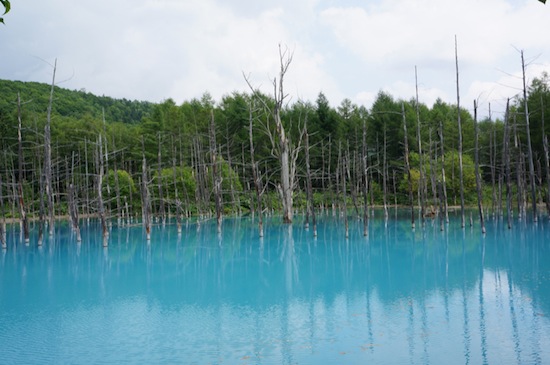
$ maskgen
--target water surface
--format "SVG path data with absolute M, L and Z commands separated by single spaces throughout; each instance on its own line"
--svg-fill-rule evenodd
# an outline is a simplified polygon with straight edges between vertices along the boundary
M 317 239 L 298 222 L 291 226 L 279 225 L 279 219 L 267 220 L 264 239 L 258 237 L 256 223 L 250 218 L 224 220 L 221 234 L 213 222 L 189 222 L 178 236 L 175 225 L 153 227 L 152 241 L 148 244 L 141 227 L 112 227 L 108 249 L 102 247 L 97 224 L 82 226 L 83 243 L 77 244 L 67 225 L 59 225 L 53 238 L 46 239 L 43 247 L 25 246 L 14 227 L 8 234 L 9 248 L 0 253 L 0 364 L 122 364 L 127 363 L 244 364 L 549 364 L 550 356 L 550 224 L 517 222 L 511 231 L 500 221 L 489 221 L 485 237 L 476 226 L 463 229 L 453 220 L 442 233 L 437 222 L 428 221 L 425 227 L 412 230 L 407 219 L 371 219 L 368 238 L 363 237 L 360 221 L 350 221 L 350 237 L 345 239 L 342 219 L 326 215 L 320 219 Z

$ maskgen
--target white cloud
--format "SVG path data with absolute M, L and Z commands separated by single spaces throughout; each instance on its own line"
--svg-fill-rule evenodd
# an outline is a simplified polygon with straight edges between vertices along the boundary
M 476 97 L 495 104 L 516 93 L 501 86 L 507 82 L 503 75 L 520 71 L 520 56 L 514 47 L 526 50 L 527 58 L 542 55 L 530 69 L 539 73 L 550 65 L 550 36 L 550 9 L 535 0 L 463 0 L 380 0 L 373 2 L 315 0 L 301 1 L 282 0 L 276 3 L 236 0 L 225 2 L 217 0 L 131 0 L 84 2 L 61 0 L 45 1 L 30 0 L 19 3 L 8 15 L 0 42 L 3 56 L 0 78 L 50 82 L 51 68 L 43 59 L 52 62 L 55 57 L 59 60 L 58 79 L 70 79 L 63 86 L 111 96 L 159 101 L 170 97 L 179 102 L 210 92 L 216 100 L 235 90 L 248 90 L 241 72 L 249 73 L 253 84 L 271 93 L 271 79 L 278 75 L 278 45 L 288 46 L 295 54 L 284 85 L 293 98 L 314 101 L 321 90 L 335 107 L 345 98 L 369 105 L 379 90 L 386 90 L 397 98 L 409 99 L 414 97 L 414 66 L 418 67 L 419 99 L 430 105 L 438 96 L 448 102 L 455 102 L 454 35 L 458 36 L 462 98 L 466 106 Z

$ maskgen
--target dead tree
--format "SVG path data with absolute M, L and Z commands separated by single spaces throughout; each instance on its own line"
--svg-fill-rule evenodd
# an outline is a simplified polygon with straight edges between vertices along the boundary
M 387 129 L 386 124 L 384 121 L 383 132 L 383 165 L 382 163 L 383 198 L 384 217 L 387 221 L 388 218 L 387 189 L 388 165 L 387 167 Z
M 237 209 L 235 212 L 240 216 L 242 215 L 242 211 L 239 194 L 235 194 L 235 187 L 233 175 L 232 173 L 228 176 L 230 185 L 231 204 L 233 207 L 236 203 Z M 228 169 L 231 173 L 233 171 L 233 167 L 231 155 L 230 150 L 229 135 L 229 131 L 227 126 L 226 134 L 227 138 L 226 143 L 226 149 Z M 237 181 L 239 179 L 237 175 Z
M 270 139 L 277 151 L 277 155 L 280 165 L 280 183 L 277 188 L 280 194 L 283 208 L 283 223 L 292 223 L 293 217 L 293 196 L 296 166 L 295 165 L 295 158 L 290 157 L 292 153 L 295 157 L 296 147 L 291 152 L 291 144 L 282 121 L 281 114 L 284 102 L 288 95 L 284 93 L 284 79 L 292 60 L 292 54 L 288 54 L 288 50 L 283 51 L 279 45 L 279 60 L 280 64 L 279 77 L 273 80 L 274 98 L 274 105 L 270 110 L 272 118 L 275 124 L 276 135 L 277 143 L 274 137 L 270 134 Z M 256 92 L 246 77 L 245 78 L 246 82 L 253 92 Z M 266 108 L 269 108 L 263 99 L 259 98 Z
M 544 156 L 546 175 L 547 186 L 546 201 L 547 212 L 550 219 L 550 164 L 549 149 L 548 136 L 546 135 L 545 126 L 544 103 L 541 95 L 541 117 L 543 145 Z
M 262 193 L 261 182 L 259 174 L 258 167 L 255 161 L 255 153 L 253 139 L 253 118 L 252 101 L 249 106 L 249 137 L 250 147 L 251 165 L 254 184 L 256 195 L 257 205 L 257 209 L 259 220 L 258 226 L 259 230 L 259 236 L 263 238 L 263 228 L 262 209 L 263 211 L 262 202 Z
M 7 249 L 6 223 L 5 216 L 4 206 L 3 187 L 2 180 L 2 176 L 0 173 L 0 243 L 1 247 L 3 250 Z
M 437 147 L 433 148 L 434 143 L 432 140 L 432 130 L 430 126 L 429 131 L 429 151 L 428 151 L 430 171 L 430 183 L 432 191 L 432 205 L 433 209 L 431 211 L 431 215 L 436 214 L 437 216 L 440 212 L 437 209 L 438 205 L 438 198 L 436 178 L 436 167 L 438 158 L 437 154 Z
M 528 155 L 529 171 L 531 194 L 533 217 L 534 222 L 537 222 L 538 217 L 537 212 L 536 186 L 534 166 L 530 132 L 530 127 L 528 105 L 526 83 L 525 69 L 525 65 L 523 51 L 521 51 L 523 90 L 524 114 L 525 115 L 526 131 L 527 145 Z
M 69 213 L 72 226 L 74 231 L 76 235 L 77 242 L 81 242 L 81 236 L 79 224 L 78 207 L 77 208 L 74 176 L 75 154 L 73 150 L 70 176 L 70 181 L 68 195 L 68 199 Z
M 496 127 L 492 122 L 491 107 L 489 103 L 489 120 L 492 127 L 489 133 L 489 158 L 491 175 L 492 197 L 492 209 L 493 219 L 496 215 L 497 207 L 496 182 L 496 165 L 495 167 L 496 161 Z
M 177 174 L 176 161 L 176 157 L 174 157 L 173 160 L 173 177 L 174 193 L 174 197 L 176 208 L 176 218 L 177 230 L 178 234 L 181 233 L 182 229 L 181 217 L 182 213 L 182 203 L 179 197 L 177 185 Z
M 19 201 L 20 225 L 22 230 L 25 243 L 27 244 L 30 242 L 29 233 L 29 229 L 28 220 L 25 207 L 25 202 L 23 189 L 24 171 L 23 143 L 22 140 L 22 126 L 21 105 L 21 101 L 19 91 L 17 94 L 18 123 L 18 185 L 17 185 Z
M 309 225 L 309 216 L 311 215 L 313 227 L 313 236 L 316 237 L 317 235 L 317 227 L 315 211 L 314 200 L 312 188 L 312 183 L 310 161 L 310 157 L 309 134 L 307 128 L 307 116 L 304 123 L 304 127 L 305 137 L 304 135 L 305 143 L 305 148 L 306 170 L 306 187 L 307 197 L 306 220 L 306 229 Z
M 103 188 L 104 170 L 103 151 L 103 147 L 102 142 L 103 138 L 100 134 L 98 137 L 98 148 L 96 156 L 97 176 L 96 181 L 97 201 L 98 217 L 100 221 L 102 229 L 103 246 L 106 247 L 108 246 L 108 230 L 105 215 L 105 210 L 103 198 Z
M 52 236 L 54 232 L 55 215 L 54 210 L 54 202 L 52 180 L 51 131 L 51 113 L 52 109 L 54 88 L 55 84 L 56 64 L 57 60 L 55 60 L 53 68 L 53 74 L 48 106 L 47 109 L 47 116 L 44 134 L 44 186 L 47 199 L 48 217 L 48 223 L 49 235 Z
M 348 211 L 347 213 L 347 194 L 346 179 L 347 181 L 346 174 L 348 161 L 346 160 L 347 156 L 342 157 L 341 148 L 341 141 L 339 144 L 339 158 L 343 158 L 340 164 L 341 168 L 341 171 L 337 171 L 339 175 L 341 173 L 342 186 L 343 198 L 343 213 L 345 229 L 345 237 L 348 238 L 349 236 Z
M 218 170 L 218 162 L 215 126 L 214 121 L 214 114 L 212 109 L 211 111 L 209 127 L 210 156 L 211 157 L 212 175 L 212 179 L 214 191 L 215 204 L 217 224 L 218 231 L 222 230 L 221 229 L 222 217 L 221 194 L 221 183 L 222 183 L 220 174 Z
M 445 219 L 446 223 L 449 223 L 448 210 L 447 191 L 446 184 L 445 161 L 444 141 L 443 130 L 443 123 L 440 121 L 438 132 L 440 141 L 441 155 L 441 172 L 442 178 L 441 182 L 442 186 L 442 198 L 443 202 L 442 206 L 444 211 Z
M 484 234 L 486 233 L 485 222 L 484 223 L 483 203 L 482 194 L 481 179 L 479 171 L 479 135 L 477 119 L 477 104 L 474 99 L 474 122 L 475 144 L 474 155 L 475 163 L 475 171 L 478 206 L 480 221 L 482 232 Z
M 419 180 L 419 188 L 420 206 L 421 220 L 423 224 L 425 215 L 425 181 L 423 161 L 422 145 L 421 130 L 421 125 L 419 107 L 418 89 L 417 74 L 417 69 L 415 65 L 415 83 L 416 97 L 415 102 L 417 129 L 416 127 L 417 135 L 417 139 L 419 158 L 419 171 L 420 175 Z
M 369 183 L 368 172 L 368 158 L 367 154 L 368 152 L 366 135 L 367 136 L 366 120 L 363 120 L 362 133 L 362 179 L 363 205 L 363 234 L 365 237 L 368 236 L 368 220 L 369 216 L 368 207 L 368 198 L 369 194 L 368 187 Z M 414 212 L 413 214 L 413 223 L 414 221 Z M 409 172 L 410 175 L 410 169 Z
M 507 198 L 506 202 L 507 214 L 507 225 L 510 230 L 512 227 L 512 202 L 511 179 L 510 163 L 509 138 L 510 129 L 509 122 L 509 100 L 507 100 L 505 115 L 504 120 L 505 124 L 504 129 L 503 155 L 502 159 L 504 164 L 504 171 L 506 183 L 506 194 Z
M 413 190 L 413 186 L 412 182 L 411 171 L 409 155 L 409 149 L 408 138 L 407 125 L 405 111 L 403 102 L 401 106 L 403 123 L 404 137 L 404 141 L 405 157 L 404 155 L 405 163 L 405 167 L 407 175 L 408 185 L 408 191 L 409 201 L 411 213 L 411 226 L 414 230 L 415 226 L 414 199 Z
M 464 228 L 465 226 L 465 213 L 464 190 L 463 163 L 463 146 L 462 127 L 461 118 L 460 101 L 459 78 L 458 56 L 458 52 L 457 39 L 455 35 L 455 54 L 456 76 L 457 102 L 457 114 L 458 136 L 458 148 L 459 170 L 460 197 L 461 211 L 461 227 Z
M 120 225 L 124 220 L 124 210 L 121 205 L 120 192 L 120 186 L 119 181 L 117 164 L 116 159 L 115 159 L 113 167 L 113 172 L 115 188 L 116 199 L 117 219 L 117 224 Z M 114 147 L 114 142 L 113 144 L 113 149 Z
M 142 135 L 142 168 L 141 185 L 142 215 L 143 225 L 145 229 L 146 236 L 146 240 L 150 242 L 151 236 L 151 205 L 149 191 L 148 183 L 147 166 L 145 155 L 144 140 Z
M 159 215 L 162 221 L 163 226 L 166 222 L 166 218 L 164 202 L 164 198 L 162 182 L 162 167 L 161 144 L 161 135 L 159 131 L 158 135 L 158 139 L 157 168 L 157 184 L 159 196 Z

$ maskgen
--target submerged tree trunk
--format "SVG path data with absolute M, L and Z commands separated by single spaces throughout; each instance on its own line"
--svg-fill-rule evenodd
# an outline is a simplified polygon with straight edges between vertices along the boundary
M 492 120 L 490 103 L 489 105 L 489 120 L 491 125 L 491 129 L 489 132 L 489 155 L 491 176 L 492 196 L 492 210 L 493 218 L 497 215 L 497 203 L 496 180 L 496 128 Z
M 21 105 L 21 101 L 19 91 L 17 94 L 18 123 L 18 192 L 19 202 L 20 224 L 22 230 L 25 243 L 27 244 L 30 242 L 29 233 L 29 229 L 28 220 L 25 207 L 25 202 L 23 189 L 24 171 L 23 142 L 22 144 L 22 126 Z
M 2 180 L 2 176 L 0 173 L 0 244 L 2 249 L 7 249 L 6 224 L 4 206 L 3 187 Z
M 280 64 L 279 77 L 273 80 L 274 95 L 274 104 L 270 111 L 275 125 L 277 143 L 275 143 L 277 149 L 278 157 L 281 169 L 280 183 L 277 187 L 280 195 L 283 208 L 283 223 L 292 223 L 293 217 L 293 197 L 295 166 L 295 158 L 291 158 L 291 150 L 290 142 L 281 118 L 281 111 L 283 107 L 283 103 L 287 96 L 284 92 L 284 79 L 292 60 L 292 55 L 287 54 L 287 51 L 283 51 L 279 45 L 279 62 Z M 245 79 L 254 93 L 254 89 L 245 77 Z M 263 102 L 265 107 L 269 107 L 262 99 L 258 99 Z M 293 156 L 296 157 L 295 151 L 292 151 Z M 272 142 L 275 140 L 270 136 Z
M 445 219 L 446 223 L 449 223 L 448 210 L 448 205 L 447 190 L 446 183 L 445 160 L 444 141 L 443 128 L 443 124 L 441 120 L 438 131 L 440 140 L 441 156 L 441 169 L 442 197 L 443 202 L 442 206 L 444 211 Z
M 74 179 L 75 153 L 73 152 L 71 164 L 71 168 L 70 177 L 71 181 L 69 185 L 69 197 L 68 195 L 69 214 L 73 229 L 76 235 L 77 242 L 81 242 L 81 235 L 80 231 L 79 222 L 78 209 L 76 201 L 76 194 L 75 190 Z
M 474 99 L 474 122 L 475 144 L 475 148 L 474 152 L 475 156 L 475 167 L 476 185 L 478 205 L 479 214 L 482 233 L 485 234 L 486 232 L 483 209 L 482 190 L 481 183 L 481 179 L 479 171 L 479 135 L 477 119 L 477 104 Z
M 53 74 L 47 111 L 47 118 L 44 133 L 44 185 L 47 198 L 48 218 L 48 223 L 49 235 L 52 236 L 54 232 L 55 215 L 54 210 L 54 202 L 52 180 L 51 134 L 51 113 L 52 109 L 54 88 L 55 84 L 56 64 L 57 60 L 55 60 L 53 68 Z
M 307 129 L 307 118 L 304 126 L 305 138 L 305 148 L 306 170 L 306 187 L 307 197 L 306 220 L 307 224 L 309 224 L 309 215 L 312 219 L 313 231 L 313 236 L 316 237 L 317 235 L 317 227 L 315 211 L 314 200 L 312 188 L 312 183 L 310 163 L 309 144 L 309 133 Z
M 157 180 L 159 197 L 159 217 L 161 218 L 163 226 L 166 222 L 166 215 L 164 202 L 164 198 L 162 180 L 162 165 L 161 142 L 161 136 L 159 131 L 158 136 L 158 143 L 157 164 L 158 164 L 157 168 L 158 174 Z
M 261 182 L 259 174 L 258 167 L 255 161 L 255 152 L 253 140 L 253 117 L 252 102 L 249 106 L 249 132 L 250 152 L 252 173 L 254 182 L 254 186 L 256 194 L 258 216 L 259 218 L 258 224 L 259 232 L 259 236 L 263 237 L 263 212 L 262 201 L 262 191 Z
M 367 135 L 366 124 L 366 120 L 363 121 L 362 132 L 362 176 L 363 180 L 362 185 L 363 189 L 363 236 L 368 236 L 368 221 L 369 217 L 368 206 L 368 197 L 369 193 L 368 188 L 369 183 L 368 174 L 368 155 L 367 141 L 366 137 Z M 413 213 L 413 223 L 414 221 L 414 211 Z
M 108 232 L 105 215 L 105 209 L 104 205 L 102 188 L 103 186 L 104 171 L 103 150 L 102 141 L 103 139 L 101 135 L 99 135 L 98 140 L 98 147 L 96 165 L 98 170 L 97 173 L 97 183 L 96 187 L 97 191 L 98 207 L 98 217 L 99 217 L 102 229 L 103 245 L 104 247 L 108 246 Z
M 461 117 L 460 102 L 459 79 L 458 54 L 457 45 L 457 39 L 455 35 L 455 53 L 456 75 L 457 102 L 457 114 L 458 136 L 458 147 L 459 169 L 460 191 L 461 217 L 461 227 L 464 228 L 465 226 L 465 212 L 464 189 L 463 164 L 463 158 L 462 154 L 463 144 L 462 130 Z
M 507 200 L 506 198 L 507 218 L 507 225 L 510 230 L 512 227 L 512 202 L 511 179 L 510 163 L 509 140 L 509 98 L 507 101 L 505 115 L 504 119 L 505 125 L 504 131 L 503 152 L 503 157 L 504 169 L 506 184 L 506 192 Z
M 210 153 L 212 169 L 212 179 L 214 190 L 215 204 L 217 224 L 218 232 L 221 228 L 222 218 L 221 193 L 221 178 L 218 169 L 216 136 L 214 120 L 214 114 L 212 109 L 211 111 L 209 128 Z
M 546 200 L 546 204 L 547 212 L 550 219 L 550 163 L 549 148 L 548 137 L 545 131 L 545 124 L 544 105 L 543 100 L 541 95 L 541 122 L 544 155 L 545 167 L 547 185 Z
M 527 94 L 526 84 L 525 67 L 523 51 L 521 51 L 522 68 L 523 82 L 523 95 L 524 109 L 526 128 L 527 145 L 528 155 L 529 170 L 531 193 L 533 219 L 537 223 L 538 216 L 537 211 L 536 186 L 532 147 L 531 143 L 530 128 L 529 116 Z
M 419 105 L 418 93 L 417 70 L 415 65 L 415 79 L 416 97 L 415 102 L 417 125 L 417 138 L 419 158 L 419 171 L 420 175 L 419 180 L 419 186 L 420 210 L 422 224 L 424 222 L 425 214 L 425 194 L 424 196 L 425 188 L 425 181 L 423 161 L 422 145 L 421 132 Z
M 342 186 L 343 196 L 343 213 L 345 229 L 345 237 L 348 238 L 349 236 L 349 230 L 347 208 L 347 196 L 346 177 L 347 163 L 346 158 L 344 155 L 341 165 L 341 171 L 337 172 L 340 174 L 341 173 Z M 339 156 L 342 156 L 341 151 L 341 143 L 339 143 Z
M 147 165 L 145 155 L 144 141 L 142 136 L 142 170 L 141 183 L 142 217 L 146 235 L 146 240 L 150 242 L 151 236 L 151 204 L 149 194 L 148 180 L 147 171 Z
M 409 200 L 411 215 L 411 226 L 414 230 L 415 226 L 414 199 L 413 188 L 411 173 L 410 163 L 409 156 L 409 151 L 408 136 L 406 118 L 404 106 L 404 103 L 401 104 L 403 124 L 404 134 L 404 141 L 405 157 L 404 155 L 405 163 L 405 167 L 407 175 L 408 185 L 408 192 Z M 365 140 L 365 131 L 363 137 Z

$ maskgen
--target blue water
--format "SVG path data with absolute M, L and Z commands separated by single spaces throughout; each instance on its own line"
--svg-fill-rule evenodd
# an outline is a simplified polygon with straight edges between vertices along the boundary
M 278 218 L 266 221 L 264 239 L 258 237 L 256 224 L 249 218 L 224 220 L 222 232 L 218 234 L 214 222 L 189 223 L 178 236 L 175 225 L 154 227 L 149 245 L 140 227 L 112 228 L 108 248 L 103 249 L 97 224 L 82 225 L 83 242 L 77 245 L 67 225 L 59 225 L 53 238 L 46 238 L 43 248 L 22 245 L 16 229 L 9 229 L 9 248 L 0 253 L 0 364 L 10 364 L 334 364 L 550 364 L 550 223 L 541 221 L 536 225 L 517 222 L 511 231 L 500 221 L 489 221 L 485 238 L 477 226 L 461 229 L 455 220 L 442 233 L 437 222 L 428 221 L 425 227 L 412 231 L 408 220 L 371 220 L 368 239 L 362 236 L 361 222 L 350 221 L 350 237 L 346 240 L 341 219 L 326 216 L 320 219 L 317 239 L 298 222 L 291 227 L 280 224 Z

